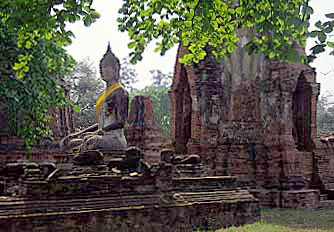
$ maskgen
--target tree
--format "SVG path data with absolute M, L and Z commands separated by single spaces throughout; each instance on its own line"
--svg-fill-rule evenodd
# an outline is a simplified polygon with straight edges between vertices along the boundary
M 18 39 L 17 34 L 17 29 L 1 24 L 0 29 L 0 53 L 5 55 L 0 55 L 0 99 L 2 99 L 2 103 L 8 105 L 8 116 L 12 134 L 24 138 L 25 142 L 28 147 L 41 138 L 50 138 L 52 134 L 49 128 L 49 123 L 48 110 L 53 107 L 64 106 L 67 102 L 64 91 L 61 86 L 61 76 L 67 72 L 72 61 L 62 49 L 58 48 L 54 42 L 41 39 L 33 48 L 28 48 L 31 54 L 30 61 L 30 68 L 23 66 L 27 78 L 19 78 L 19 74 L 11 67 L 17 67 L 18 60 L 25 60 L 19 55 L 21 50 L 27 50 L 27 48 L 18 47 L 17 44 Z M 47 49 L 59 49 L 57 57 L 53 60 L 54 64 L 50 69 L 50 61 L 55 54 L 51 52 L 49 54 Z M 59 64 L 58 61 L 67 62 L 69 66 Z
M 120 72 L 120 81 L 123 86 L 127 89 L 131 91 L 133 88 L 133 84 L 137 82 L 138 80 L 138 75 L 136 71 L 129 61 L 129 58 L 123 58 L 121 65 Z
M 152 76 L 153 82 L 153 86 L 160 87 L 164 86 L 165 87 L 169 87 L 171 85 L 172 79 L 172 73 L 170 73 L 166 74 L 161 71 L 157 69 L 153 70 L 150 70 L 150 72 Z
M 100 15 L 91 7 L 91 0 L 72 1 L 70 0 L 13 0 L 9 1 L 0 1 L 0 53 L 0 98 L 5 100 L 6 104 L 8 105 L 11 128 L 14 134 L 25 139 L 25 143 L 29 147 L 41 137 L 50 137 L 49 120 L 47 113 L 50 107 L 63 106 L 70 103 L 66 98 L 63 89 L 59 83 L 62 78 L 71 71 L 74 61 L 72 57 L 68 55 L 64 47 L 70 43 L 74 34 L 65 29 L 66 23 L 70 22 L 74 22 L 82 19 L 87 26 L 91 23 Z
M 238 32 L 240 28 L 249 28 L 258 32 L 247 43 L 247 47 L 250 52 L 262 52 L 271 58 L 277 57 L 283 60 L 301 61 L 293 48 L 295 43 L 304 46 L 307 36 L 316 37 L 320 42 L 313 48 L 314 56 L 323 51 L 325 46 L 333 46 L 333 41 L 329 41 L 327 35 L 333 31 L 333 14 L 326 15 L 330 20 L 316 24 L 319 31 L 308 33 L 309 17 L 313 10 L 308 4 L 309 0 L 193 0 L 124 0 L 124 4 L 120 10 L 119 27 L 120 31 L 127 31 L 131 39 L 128 46 L 133 50 L 130 54 L 132 63 L 141 60 L 143 51 L 152 40 L 158 40 L 156 50 L 163 54 L 174 45 L 180 44 L 189 48 L 189 53 L 180 59 L 183 63 L 198 62 L 206 56 L 207 52 L 211 52 L 217 59 L 226 58 L 236 48 L 238 40 Z M 91 6 L 93 0 L 12 0 L 10 1 L 0 1 L 0 48 L 2 56 L 1 63 L 0 97 L 7 100 L 11 110 L 10 114 L 17 135 L 23 137 L 28 145 L 41 136 L 51 134 L 47 128 L 48 120 L 46 113 L 49 107 L 65 105 L 70 103 L 66 98 L 62 89 L 57 81 L 70 72 L 74 64 L 73 59 L 67 53 L 64 47 L 69 44 L 74 36 L 72 32 L 66 29 L 66 24 L 82 20 L 87 27 L 98 18 L 99 14 Z M 16 117 L 24 111 L 19 123 L 15 123 Z
M 76 105 L 80 107 L 80 111 L 74 113 L 74 117 L 75 127 L 79 129 L 83 129 L 96 123 L 96 118 L 95 107 L 97 98 L 101 94 L 105 87 L 105 83 L 97 77 L 97 73 L 92 61 L 88 59 L 85 59 L 77 63 L 72 73 L 66 80 L 70 85 L 70 98 Z
M 328 19 L 328 21 L 324 22 L 319 21 L 314 25 L 318 28 L 315 30 L 309 33 L 310 38 L 317 38 L 316 44 L 315 46 L 311 48 L 312 53 L 309 56 L 309 61 L 313 61 L 316 58 L 317 54 L 321 53 L 325 51 L 326 46 L 327 46 L 333 49 L 332 50 L 329 54 L 334 55 L 334 41 L 329 40 L 329 34 L 333 32 L 334 26 L 334 13 L 329 13 L 331 14 L 325 14 Z
M 123 6 L 119 11 L 121 15 L 118 20 L 120 31 L 127 31 L 131 39 L 128 47 L 133 50 L 130 55 L 132 63 L 142 59 L 142 53 L 149 43 L 154 40 L 158 40 L 155 50 L 164 55 L 166 51 L 175 45 L 181 44 L 189 48 L 189 53 L 183 56 L 180 61 L 184 63 L 198 62 L 204 58 L 209 50 L 217 59 L 225 58 L 234 51 L 239 40 L 238 32 L 241 28 L 255 30 L 256 34 L 247 43 L 246 48 L 251 52 L 262 52 L 272 58 L 276 57 L 282 60 L 298 62 L 307 62 L 306 57 L 301 57 L 294 49 L 296 43 L 305 48 L 306 37 L 310 35 L 308 31 L 310 15 L 314 12 L 309 5 L 309 0 L 228 0 L 224 1 L 218 0 L 172 0 L 168 1 L 158 0 L 124 0 Z M 326 35 L 333 31 L 333 21 L 319 22 L 316 25 L 321 31 L 312 32 L 311 36 L 319 38 L 320 43 L 314 47 L 310 58 L 314 58 L 315 54 L 322 52 L 325 45 L 333 47 L 333 42 L 326 42 Z M 328 19 L 334 19 L 334 14 L 327 14 Z
M 321 132 L 333 132 L 334 130 L 334 104 L 333 95 L 331 94 L 325 94 L 327 95 L 322 95 L 318 101 L 317 108 L 317 123 L 318 131 Z

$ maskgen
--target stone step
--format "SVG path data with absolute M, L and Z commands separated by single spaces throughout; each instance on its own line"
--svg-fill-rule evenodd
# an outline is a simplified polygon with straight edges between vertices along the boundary
M 0 216 L 25 214 L 53 212 L 66 211 L 96 210 L 101 209 L 128 207 L 145 206 L 152 205 L 156 204 L 160 202 L 160 195 L 152 195 L 140 196 L 136 196 L 110 197 L 90 198 L 63 200 L 17 200 L 13 199 L 12 201 L 2 202 L 0 204 Z
M 328 195 L 326 194 L 320 194 L 320 201 L 324 201 L 328 200 Z
M 68 199 L 64 199 L 50 200 L 52 199 L 34 200 L 13 198 L 1 199 L 0 204 L 0 218 L 8 216 L 12 216 L 14 217 L 19 215 L 28 214 L 62 212 L 89 210 L 115 209 L 139 207 L 152 207 L 161 204 L 161 194 L 153 194 L 151 195 L 134 195 L 122 196 L 92 197 Z M 175 205 L 173 204 L 193 203 L 224 202 L 229 203 L 237 201 L 253 201 L 254 197 L 247 192 L 249 191 L 237 190 L 231 190 L 229 191 L 221 191 L 199 192 L 196 193 L 192 192 L 175 192 L 173 196 L 175 202 L 167 200 L 165 203 Z
M 203 192 L 196 192 L 198 193 L 190 192 L 181 192 L 177 193 L 180 199 L 181 199 L 188 202 L 199 202 L 218 201 L 224 201 L 229 202 L 227 201 L 241 200 L 239 201 L 248 200 L 254 197 L 247 191 L 242 190 L 236 191 L 238 190 L 232 190 L 230 191 L 223 191 Z
M 319 208 L 334 208 L 334 200 L 322 200 L 321 202 L 320 200 Z
M 328 195 L 327 196 L 327 199 L 330 200 L 334 200 L 334 189 L 326 189 L 324 190 L 324 194 Z

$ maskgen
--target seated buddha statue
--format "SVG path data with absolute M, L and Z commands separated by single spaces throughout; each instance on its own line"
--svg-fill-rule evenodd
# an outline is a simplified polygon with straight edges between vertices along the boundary
M 61 147 L 65 150 L 71 150 L 76 149 L 81 153 L 91 150 L 101 150 L 99 151 L 108 150 L 108 151 L 115 150 L 124 150 L 128 147 L 124 133 L 124 127 L 128 117 L 128 93 L 119 82 L 120 76 L 120 63 L 117 57 L 113 54 L 109 44 L 108 48 L 100 62 L 100 73 L 102 78 L 106 83 L 106 89 L 101 93 L 96 102 L 96 110 L 97 124 L 91 126 L 83 130 L 65 137 L 61 142 Z

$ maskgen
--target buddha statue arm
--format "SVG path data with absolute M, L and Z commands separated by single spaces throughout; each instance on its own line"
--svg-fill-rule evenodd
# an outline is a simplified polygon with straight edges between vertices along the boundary
M 98 125 L 97 123 L 93 125 L 78 132 L 74 133 L 71 134 L 62 139 L 60 143 L 60 147 L 63 151 L 64 150 L 66 149 L 68 144 L 72 139 L 76 139 L 80 138 L 86 133 L 94 133 L 98 132 Z

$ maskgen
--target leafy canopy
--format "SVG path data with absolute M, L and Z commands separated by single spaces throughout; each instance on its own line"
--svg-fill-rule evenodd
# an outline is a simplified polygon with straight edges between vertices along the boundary
M 11 129 L 14 134 L 25 139 L 26 145 L 30 146 L 41 137 L 48 137 L 52 135 L 49 126 L 48 110 L 52 107 L 61 106 L 69 103 L 61 86 L 61 80 L 72 68 L 74 64 L 73 58 L 68 55 L 64 47 L 70 43 L 73 34 L 65 28 L 66 23 L 81 20 L 87 25 L 91 23 L 99 16 L 97 12 L 91 8 L 91 1 L 85 0 L 78 1 L 72 0 L 12 0 L 10 1 L 0 1 L 0 49 L 1 53 L 0 62 L 0 97 L 8 106 Z
M 131 41 L 128 45 L 132 50 L 130 55 L 132 63 L 141 60 L 143 51 L 151 41 L 158 41 L 156 48 L 162 55 L 173 46 L 180 43 L 189 48 L 189 53 L 184 56 L 181 61 L 185 63 L 198 62 L 205 57 L 209 46 L 213 55 L 218 59 L 227 57 L 236 47 L 239 40 L 238 29 L 247 28 L 257 31 L 247 44 L 248 51 L 263 52 L 271 58 L 276 57 L 284 60 L 301 61 L 293 48 L 297 44 L 304 46 L 307 35 L 318 39 L 317 45 L 312 48 L 311 60 L 319 53 L 323 51 L 325 46 L 333 47 L 333 41 L 329 41 L 329 35 L 333 30 L 334 14 L 327 14 L 328 22 L 317 22 L 317 30 L 308 33 L 309 17 L 313 12 L 312 8 L 308 5 L 309 0 L 155 0 L 123 0 L 123 5 L 119 12 L 119 30 L 128 32 Z M 49 136 L 47 111 L 51 107 L 64 105 L 69 103 L 63 90 L 60 86 L 61 78 L 68 74 L 74 66 L 74 60 L 66 51 L 64 47 L 69 44 L 74 36 L 72 32 L 66 29 L 66 24 L 82 20 L 87 27 L 100 16 L 92 7 L 93 0 L 12 0 L 10 1 L 0 1 L 0 98 L 8 102 L 12 124 L 16 134 L 26 139 L 27 145 L 32 144 L 39 136 Z
M 312 61 L 316 58 L 316 55 L 325 51 L 326 46 L 327 46 L 333 50 L 330 53 L 330 55 L 334 55 L 334 41 L 330 40 L 330 36 L 329 35 L 333 32 L 334 28 L 334 13 L 328 13 L 330 14 L 326 14 L 326 16 L 329 20 L 325 22 L 317 21 L 315 25 L 317 29 L 309 33 L 310 38 L 315 38 L 317 39 L 316 44 L 315 46 L 311 48 L 312 52 L 313 53 L 309 56 L 309 60 Z
M 132 62 L 136 62 L 142 59 L 142 54 L 144 50 L 151 41 L 157 40 L 156 49 L 163 55 L 170 48 L 179 43 L 189 48 L 189 53 L 182 57 L 181 62 L 185 63 L 198 62 L 206 56 L 207 52 L 205 48 L 209 46 L 213 55 L 218 59 L 225 58 L 234 51 L 239 40 L 238 31 L 241 28 L 255 29 L 257 33 L 247 42 L 247 47 L 250 52 L 262 52 L 272 58 L 276 57 L 282 60 L 295 61 L 302 61 L 295 51 L 295 42 L 304 48 L 307 35 L 307 30 L 309 26 L 309 18 L 314 10 L 308 5 L 309 0 L 191 0 L 124 0 L 122 8 L 118 11 L 121 15 L 118 19 L 120 31 L 127 31 L 132 41 L 127 45 L 132 50 L 131 54 Z M 321 43 L 318 47 L 313 48 L 313 55 L 317 54 L 325 41 L 325 35 L 333 30 L 333 21 L 318 26 L 325 29 L 318 33 L 313 32 L 312 36 L 318 36 Z M 327 43 L 329 47 L 334 43 Z M 330 13 L 328 17 L 333 17 Z

